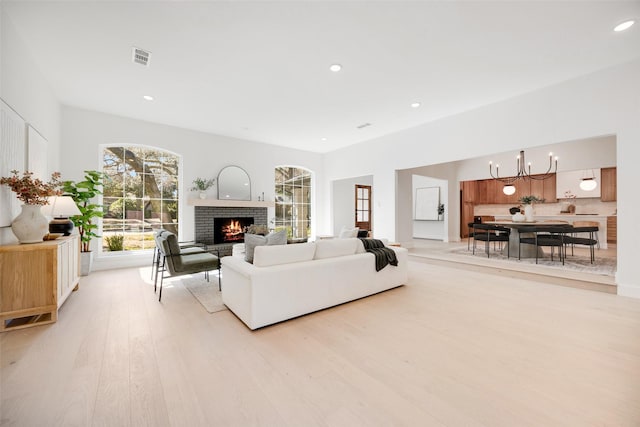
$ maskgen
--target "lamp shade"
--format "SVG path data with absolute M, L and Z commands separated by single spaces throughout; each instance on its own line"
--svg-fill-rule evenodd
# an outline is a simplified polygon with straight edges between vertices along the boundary
M 78 215 L 82 215 L 80 211 L 72 197 L 68 196 L 53 196 L 49 198 L 49 204 L 43 206 L 42 211 L 43 214 L 48 216 L 55 217 L 66 217 Z
M 587 191 L 593 191 L 597 186 L 597 181 L 593 178 L 583 178 L 580 183 L 579 186 L 582 190 Z
M 67 218 L 70 216 L 81 215 L 81 213 L 73 198 L 69 196 L 53 196 L 49 198 L 49 204 L 44 206 L 41 211 L 45 215 L 50 216 L 55 218 L 49 223 L 49 233 L 61 233 L 68 237 L 73 229 L 73 222 Z
M 503 193 L 506 195 L 511 195 L 515 194 L 516 190 L 515 186 L 513 185 L 505 185 L 503 188 Z

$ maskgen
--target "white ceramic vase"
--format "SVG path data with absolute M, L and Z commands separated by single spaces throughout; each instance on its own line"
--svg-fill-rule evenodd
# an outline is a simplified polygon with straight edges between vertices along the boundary
M 528 204 L 526 206 L 525 204 L 524 211 L 525 221 L 529 222 L 533 222 L 534 220 L 533 204 Z
M 48 232 L 49 223 L 45 216 L 41 212 L 41 205 L 35 205 L 23 204 L 21 213 L 13 220 L 11 227 L 14 234 L 18 239 L 20 243 L 37 243 L 42 242 L 44 237 Z
M 200 199 L 206 199 L 207 195 L 207 193 L 203 191 L 204 192 L 200 192 L 199 195 Z

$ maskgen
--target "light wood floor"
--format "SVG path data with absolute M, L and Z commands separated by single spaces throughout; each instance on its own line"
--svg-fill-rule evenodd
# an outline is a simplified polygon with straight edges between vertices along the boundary
M 160 304 L 147 281 L 148 269 L 132 269 L 92 273 L 62 307 L 58 323 L 1 334 L 0 426 L 380 426 L 640 426 L 640 301 L 614 295 L 411 261 L 409 284 L 397 289 L 252 332 L 228 311 L 210 314 L 180 285 L 166 288 Z

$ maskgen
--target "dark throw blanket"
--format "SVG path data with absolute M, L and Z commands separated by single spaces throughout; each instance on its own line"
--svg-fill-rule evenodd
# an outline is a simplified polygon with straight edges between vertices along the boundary
M 395 251 L 387 247 L 385 247 L 382 241 L 377 239 L 361 238 L 363 244 L 366 251 L 374 254 L 375 258 L 375 267 L 377 272 L 381 270 L 388 264 L 395 266 L 397 266 L 398 262 Z

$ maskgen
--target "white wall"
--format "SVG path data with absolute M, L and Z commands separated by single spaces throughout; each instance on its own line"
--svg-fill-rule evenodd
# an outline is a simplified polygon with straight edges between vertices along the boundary
M 330 181 L 345 175 L 364 175 L 373 174 L 377 200 L 385 200 L 374 219 L 376 231 L 386 231 L 390 238 L 395 238 L 400 218 L 411 205 L 400 203 L 398 209 L 388 208 L 387 203 L 394 205 L 401 194 L 396 185 L 394 171 L 478 157 L 509 151 L 529 150 L 533 147 L 603 135 L 615 135 L 617 139 L 616 159 L 618 179 L 618 270 L 616 278 L 619 294 L 640 296 L 640 265 L 635 261 L 636 245 L 633 232 L 635 213 L 640 211 L 640 201 L 637 196 L 637 183 L 640 179 L 640 169 L 636 166 L 636 153 L 640 138 L 640 59 L 508 100 L 413 128 L 327 154 L 325 161 L 326 179 Z M 359 162 L 363 152 L 369 153 L 369 162 Z
M 446 233 L 446 226 L 445 221 L 422 221 L 412 220 L 413 229 L 412 232 L 412 237 L 417 238 L 448 241 L 448 236 Z M 416 175 L 412 175 L 412 213 L 415 213 L 415 196 L 417 188 L 438 187 L 440 192 L 440 203 L 445 204 L 445 212 L 449 209 L 448 196 L 448 181 L 425 176 Z
M 62 150 L 73 155 L 62 157 L 62 171 L 68 179 L 77 180 L 82 179 L 84 169 L 101 169 L 100 146 L 106 144 L 139 144 L 162 148 L 183 156 L 181 188 L 181 194 L 196 198 L 197 194 L 187 192 L 196 177 L 214 178 L 224 166 L 237 165 L 248 171 L 252 185 L 253 201 L 263 192 L 266 200 L 274 200 L 274 167 L 281 165 L 301 166 L 314 172 L 314 182 L 316 194 L 324 194 L 324 184 L 322 156 L 319 154 L 199 132 L 65 106 L 62 111 Z M 188 240 L 194 237 L 194 209 L 182 197 L 179 214 L 181 219 L 181 239 Z M 96 269 L 128 265 L 138 265 L 141 261 L 135 261 L 130 256 L 117 259 L 111 254 L 96 261 Z M 316 230 L 317 210 L 312 212 L 312 229 Z M 210 197 L 216 198 L 217 186 L 209 190 Z M 274 209 L 270 209 L 269 218 L 275 215 Z
M 12 23 L 2 11 L 2 6 L 0 2 L 0 97 L 9 105 L 29 124 L 40 132 L 47 140 L 47 153 L 48 173 L 59 171 L 60 111 L 60 105 L 54 93 L 33 59 L 28 53 L 22 40 L 17 33 Z M 9 228 L 0 228 L 0 244 L 14 243 L 18 241 Z
M 351 227 L 355 227 L 355 185 L 366 185 L 373 186 L 373 176 L 364 176 L 334 181 L 332 184 L 332 189 L 333 195 L 332 199 L 333 205 L 333 231 L 332 235 L 337 236 L 343 226 Z M 372 205 L 373 215 L 375 215 L 375 189 L 372 187 Z

